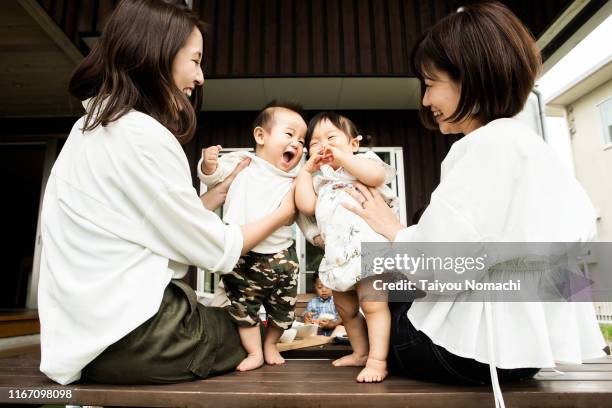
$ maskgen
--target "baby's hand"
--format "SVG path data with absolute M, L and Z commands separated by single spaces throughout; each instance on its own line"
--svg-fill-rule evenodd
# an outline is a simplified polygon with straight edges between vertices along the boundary
M 325 330 L 327 330 L 334 329 L 335 327 L 334 321 L 326 319 L 320 319 L 319 322 L 319 327 L 320 327 Z
M 345 161 L 348 157 L 352 157 L 352 154 L 348 154 L 344 152 L 336 147 L 332 146 L 328 146 L 324 148 L 323 155 L 325 163 L 330 163 L 334 162 L 341 167 Z
M 311 155 L 309 159 L 305 164 L 303 168 L 306 171 L 311 174 L 319 170 L 322 165 L 326 163 L 326 157 L 324 153 L 322 146 L 316 153 Z
M 202 172 L 207 175 L 211 174 L 217 169 L 218 163 L 218 157 L 219 153 L 222 148 L 221 144 L 220 145 L 212 146 L 202 150 L 202 157 L 203 161 L 202 166 Z
M 313 238 L 313 244 L 317 246 L 324 249 L 325 247 L 325 243 L 321 235 L 318 235 Z
M 312 324 L 313 322 L 312 318 L 314 314 L 313 312 L 306 312 L 304 315 L 304 322 Z

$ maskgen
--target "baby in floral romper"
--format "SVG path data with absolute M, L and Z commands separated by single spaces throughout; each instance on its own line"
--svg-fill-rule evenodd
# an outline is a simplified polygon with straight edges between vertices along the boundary
M 356 379 L 361 382 L 380 382 L 387 376 L 386 360 L 389 340 L 390 316 L 386 301 L 357 301 L 365 293 L 366 285 L 360 285 L 361 273 L 361 242 L 388 242 L 385 238 L 371 229 L 364 220 L 344 207 L 341 203 L 356 203 L 347 190 L 354 188 L 355 181 L 377 189 L 390 207 L 399 214 L 398 200 L 387 185 L 395 176 L 395 170 L 385 163 L 372 151 L 357 155 L 361 138 L 357 133 L 355 125 L 347 118 L 332 112 L 324 112 L 313 117 L 308 126 L 305 145 L 309 151 L 309 159 L 298 175 L 296 189 L 296 204 L 299 210 L 306 215 L 315 214 L 321 235 L 325 243 L 325 254 L 319 268 L 319 276 L 323 284 L 332 289 L 336 306 L 347 331 L 354 353 L 333 362 L 335 366 L 365 366 Z M 364 311 L 365 323 L 359 312 L 360 307 Z

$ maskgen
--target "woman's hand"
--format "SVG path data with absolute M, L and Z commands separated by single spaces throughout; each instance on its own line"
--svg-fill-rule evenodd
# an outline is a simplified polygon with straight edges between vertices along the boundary
M 341 204 L 347 209 L 362 217 L 374 231 L 386 237 L 389 241 L 393 242 L 398 232 L 406 227 L 399 222 L 395 214 L 387 204 L 379 192 L 374 188 L 369 188 L 359 182 L 354 184 L 358 191 L 350 190 L 346 190 L 361 206 L 361 208 L 345 202 Z
M 225 178 L 222 182 L 213 187 L 200 197 L 204 207 L 211 211 L 213 211 L 220 207 L 224 203 L 229 189 L 236 176 L 245 168 L 249 165 L 251 160 L 250 158 L 246 158 L 239 163 L 229 176 Z

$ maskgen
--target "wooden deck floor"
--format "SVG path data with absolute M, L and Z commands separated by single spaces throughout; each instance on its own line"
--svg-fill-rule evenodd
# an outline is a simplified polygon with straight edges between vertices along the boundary
M 232 373 L 199 381 L 181 384 L 158 386 L 114 386 L 79 384 L 64 387 L 54 384 L 38 371 L 39 357 L 36 353 L 0 359 L 0 404 L 58 404 L 163 407 L 167 406 L 196 407 L 352 407 L 429 407 L 494 407 L 493 397 L 489 387 L 461 387 L 432 384 L 391 376 L 381 384 L 360 384 L 353 381 L 359 369 L 350 367 L 335 368 L 330 365 L 330 360 L 290 360 L 283 366 L 269 366 L 247 373 Z M 577 366 L 560 366 L 561 375 L 549 369 L 538 374 L 534 380 L 502 386 L 506 407 L 612 407 L 612 359 L 605 358 Z M 39 399 L 19 400 L 10 398 L 9 391 L 18 389 L 59 390 L 72 390 L 72 399 Z

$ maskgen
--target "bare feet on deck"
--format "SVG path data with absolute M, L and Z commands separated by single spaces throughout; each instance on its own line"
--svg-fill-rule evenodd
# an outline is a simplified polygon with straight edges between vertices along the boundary
M 344 366 L 362 366 L 366 365 L 367 355 L 358 355 L 352 352 L 352 354 L 342 357 L 332 362 L 333 365 L 337 367 Z
M 356 378 L 357 382 L 367 382 L 365 383 L 381 382 L 385 379 L 388 373 L 387 369 L 387 365 L 386 361 L 382 360 L 377 360 L 372 358 L 368 358 L 364 370 L 363 368 Z
M 258 353 L 254 354 L 250 354 L 244 359 L 240 363 L 235 370 L 243 372 L 256 369 L 260 367 L 264 364 L 264 359 L 262 353 Z
M 285 363 L 285 359 L 281 356 L 276 347 L 273 343 L 272 345 L 264 345 L 264 358 L 266 363 L 270 365 L 280 365 Z

